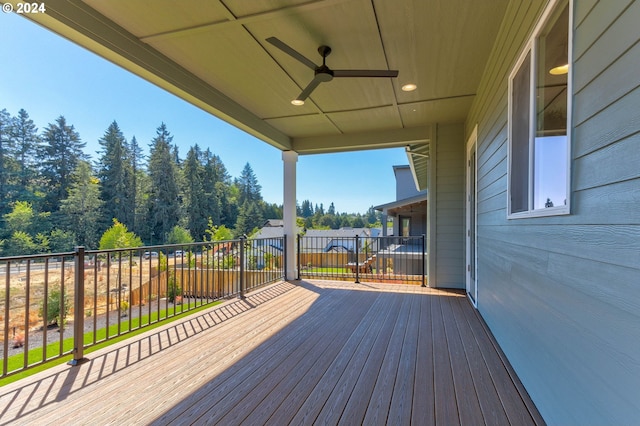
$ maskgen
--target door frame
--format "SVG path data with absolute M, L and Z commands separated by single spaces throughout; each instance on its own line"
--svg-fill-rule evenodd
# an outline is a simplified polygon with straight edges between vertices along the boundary
M 466 144 L 465 192 L 466 196 L 466 216 L 465 227 L 466 231 L 465 240 L 465 246 L 466 250 L 465 261 L 466 268 L 465 275 L 465 285 L 467 296 L 477 310 L 478 304 L 478 291 L 477 256 L 477 153 L 477 134 L 478 126 L 476 124 Z M 472 279 L 475 281 L 473 290 L 471 287 L 472 283 Z M 471 163 L 473 158 L 473 166 Z

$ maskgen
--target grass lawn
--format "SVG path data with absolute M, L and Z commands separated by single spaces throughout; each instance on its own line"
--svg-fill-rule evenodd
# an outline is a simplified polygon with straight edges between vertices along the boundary
M 304 273 L 329 274 L 327 273 L 339 274 L 343 274 L 350 273 L 352 272 L 348 269 L 343 267 L 314 267 L 307 269 L 303 269 Z
M 308 269 L 304 269 L 302 273 L 305 274 L 307 273 L 312 274 L 345 274 L 356 275 L 350 268 L 338 267 L 313 267 Z M 378 271 L 374 268 L 371 272 L 366 273 L 375 273 Z M 364 274 L 364 272 L 360 271 L 360 274 Z
M 119 324 L 113 324 L 108 327 L 102 328 L 95 331 L 95 345 L 85 349 L 84 354 L 90 353 L 136 335 L 140 334 L 199 311 L 212 307 L 223 301 L 218 301 L 208 304 L 202 305 L 191 302 L 175 308 L 175 315 L 170 317 L 166 314 L 174 314 L 174 307 L 154 312 L 135 318 L 127 319 Z M 5 385 L 57 365 L 67 362 L 73 358 L 71 353 L 4 378 L 0 380 L 0 386 Z M 19 353 L 8 358 L 8 372 L 19 370 L 24 367 L 24 353 Z M 43 347 L 34 348 L 28 352 L 28 365 L 43 362 Z M 47 357 L 52 357 L 59 354 L 60 341 L 47 344 L 46 351 Z M 63 340 L 63 352 L 71 352 L 73 348 L 73 336 Z M 94 343 L 94 330 L 84 333 L 84 345 Z M 125 333 L 105 341 L 108 336 L 114 336 L 118 334 L 118 327 L 120 327 L 120 333 Z M 144 328 L 139 328 L 142 323 Z

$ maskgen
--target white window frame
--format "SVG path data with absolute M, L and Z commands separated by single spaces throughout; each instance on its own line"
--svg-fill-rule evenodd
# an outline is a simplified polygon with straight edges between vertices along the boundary
M 552 207 L 534 209 L 533 204 L 533 175 L 534 171 L 533 150 L 533 145 L 532 141 L 535 135 L 536 115 L 535 101 L 536 97 L 537 40 L 548 21 L 552 13 L 565 0 L 551 0 L 548 4 L 535 27 L 524 48 L 509 75 L 508 84 L 508 146 L 507 205 L 507 218 L 512 219 L 564 215 L 571 214 L 571 151 L 572 141 L 573 59 L 573 0 L 568 0 L 569 15 L 568 32 L 568 55 L 569 71 L 567 77 L 567 125 L 566 204 Z M 528 210 L 526 211 L 512 213 L 511 194 L 512 140 L 513 80 L 529 54 L 531 55 L 530 64 L 529 91 L 530 95 L 529 116 L 529 155 Z

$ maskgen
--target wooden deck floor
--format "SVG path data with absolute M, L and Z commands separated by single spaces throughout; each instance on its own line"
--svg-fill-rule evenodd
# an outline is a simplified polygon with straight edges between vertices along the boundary
M 60 366 L 0 388 L 0 424 L 222 424 L 297 424 L 398 424 L 458 424 L 523 425 L 544 423 L 532 403 L 501 358 L 476 313 L 462 294 L 410 286 L 302 281 L 297 283 L 279 283 L 248 296 L 245 300 L 233 300 L 179 322 L 90 354 L 90 361 L 76 367 Z

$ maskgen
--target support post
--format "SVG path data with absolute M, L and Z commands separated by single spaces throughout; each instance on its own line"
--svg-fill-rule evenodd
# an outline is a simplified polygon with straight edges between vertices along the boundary
M 74 343 L 73 358 L 67 365 L 76 366 L 88 360 L 84 356 L 84 274 L 85 248 L 82 246 L 76 246 L 74 259 L 75 263 L 74 268 L 75 273 L 74 278 L 74 315 L 73 338 Z
M 297 278 L 296 253 L 295 247 L 296 223 L 296 165 L 298 154 L 294 151 L 282 151 L 282 157 L 284 165 L 283 193 L 283 227 L 284 235 L 289 236 L 286 240 L 285 254 L 286 258 L 285 265 L 286 263 L 285 280 L 293 280 Z

